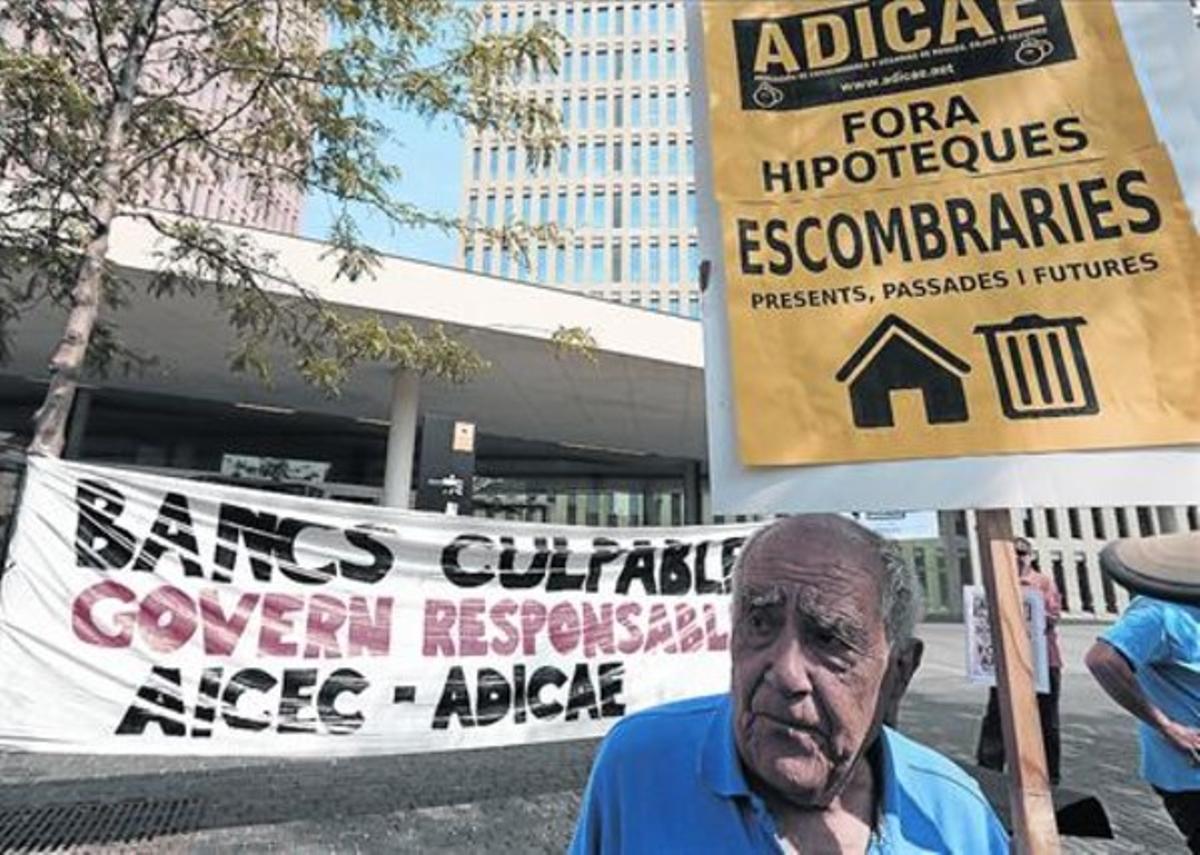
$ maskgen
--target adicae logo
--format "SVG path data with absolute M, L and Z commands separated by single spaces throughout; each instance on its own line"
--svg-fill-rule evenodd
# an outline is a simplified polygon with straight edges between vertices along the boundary
M 1039 65 L 1054 52 L 1054 44 L 1046 39 L 1027 37 L 1020 42 L 1015 53 L 1015 58 L 1018 63 L 1027 67 Z
M 762 81 L 758 85 L 754 92 L 752 97 L 755 104 L 764 109 L 771 109 L 779 105 L 784 99 L 784 93 L 777 87 L 766 81 Z

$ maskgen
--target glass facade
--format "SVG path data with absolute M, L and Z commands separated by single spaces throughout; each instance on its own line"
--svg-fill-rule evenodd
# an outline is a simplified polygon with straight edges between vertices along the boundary
M 599 228 L 604 226 L 607 221 L 607 215 L 606 206 L 607 198 L 606 191 L 602 188 L 598 188 L 593 192 L 592 201 L 592 216 L 590 221 L 592 225 Z
M 600 243 L 592 244 L 591 251 L 591 280 L 593 284 L 605 284 L 607 280 L 604 255 L 604 245 Z
M 541 523 L 611 527 L 676 526 L 685 524 L 683 479 L 589 478 L 481 478 L 475 480 L 474 512 L 476 516 Z
M 515 222 L 554 223 L 564 230 L 585 229 L 583 249 L 548 247 L 546 264 L 507 265 L 509 275 L 565 287 L 590 286 L 590 292 L 630 304 L 691 317 L 698 316 L 699 296 L 695 291 L 696 199 L 693 173 L 695 161 L 690 122 L 685 26 L 679 2 L 593 2 L 589 0 L 500 0 L 489 5 L 482 22 L 487 32 L 515 33 L 538 20 L 548 21 L 565 36 L 559 73 L 525 74 L 518 85 L 522 92 L 558 106 L 566 141 L 548 165 L 530 164 L 520 147 L 487 133 L 472 135 L 464 152 L 463 212 L 484 212 L 480 221 L 493 227 Z M 490 270 L 480 238 L 463 244 L 461 260 L 468 269 Z M 667 283 L 680 290 L 673 300 L 659 290 Z M 599 260 L 593 251 L 592 240 L 603 241 Z

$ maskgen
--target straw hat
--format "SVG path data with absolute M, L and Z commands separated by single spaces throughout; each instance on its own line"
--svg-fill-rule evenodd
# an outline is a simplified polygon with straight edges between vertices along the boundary
M 1174 601 L 1200 605 L 1200 532 L 1188 532 L 1153 537 L 1121 539 L 1108 544 L 1100 554 L 1101 570 L 1134 592 Z

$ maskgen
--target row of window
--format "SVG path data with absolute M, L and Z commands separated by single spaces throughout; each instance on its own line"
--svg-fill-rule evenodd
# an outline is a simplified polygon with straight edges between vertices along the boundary
M 686 296 L 686 306 L 687 316 L 694 319 L 699 319 L 701 314 L 700 307 L 700 296 L 695 292 L 683 295 L 677 292 L 671 292 L 666 295 L 662 295 L 652 292 L 646 296 L 644 303 L 641 293 L 631 293 L 623 295 L 614 295 L 611 299 L 618 302 L 623 302 L 636 307 L 644 306 L 651 311 L 663 311 L 675 315 L 682 315 L 685 308 L 681 300 L 682 296 Z
M 615 527 L 680 526 L 684 524 L 684 498 L 680 478 L 657 481 L 646 479 L 611 479 L 549 477 L 536 479 L 487 479 L 486 487 L 476 486 L 471 510 L 475 516 L 559 525 L 578 525 Z M 656 300 L 655 305 L 649 307 L 660 311 L 664 301 Z M 603 292 L 590 295 L 603 299 Z M 674 295 L 675 303 L 679 307 L 679 295 Z
M 627 51 L 619 46 L 610 50 L 601 48 L 591 52 L 584 50 L 578 52 L 568 51 L 562 55 L 558 76 L 544 75 L 536 79 L 556 79 L 566 83 L 581 82 L 640 81 L 644 79 L 652 81 L 663 79 L 678 79 L 682 74 L 686 76 L 686 47 L 667 44 L 661 48 L 652 44 L 644 50 L 635 46 Z
M 673 315 L 684 316 L 694 319 L 699 319 L 701 315 L 700 293 L 696 292 L 683 293 L 674 291 L 666 293 L 651 292 L 644 295 L 638 292 L 621 291 L 623 292 L 613 292 L 606 297 L 611 301 L 657 312 L 665 312 Z M 602 291 L 587 291 L 588 296 L 604 299 L 607 295 Z
M 695 154 L 692 140 L 674 135 L 629 140 L 581 140 L 574 146 L 567 144 L 561 146 L 551 166 L 552 173 L 558 177 L 665 176 L 692 177 L 695 167 Z M 491 181 L 515 181 L 519 177 L 539 174 L 538 164 L 529 162 L 523 150 L 509 145 L 504 151 L 503 171 L 501 167 L 501 148 L 490 148 L 487 157 L 487 178 Z M 483 169 L 483 150 L 475 147 L 472 157 L 472 179 L 479 180 Z
M 645 127 L 652 128 L 686 126 L 690 124 L 690 92 L 671 90 L 662 93 L 653 89 L 644 96 L 638 91 L 627 96 L 622 93 L 598 93 L 560 96 L 559 117 L 563 129 L 575 128 L 580 130 L 631 127 Z
M 933 551 L 937 570 L 930 571 L 926 549 L 915 545 L 912 549 L 912 563 L 925 595 L 927 607 L 934 612 L 947 609 L 951 601 L 946 553 L 940 547 Z M 1092 579 L 1099 575 L 1104 600 L 1103 609 L 1110 614 L 1118 614 L 1121 606 L 1117 591 L 1110 578 L 1090 568 L 1087 555 L 1080 552 L 1074 555 L 1075 592 L 1079 595 L 1078 609 L 1084 612 L 1096 613 L 1097 609 L 1092 587 Z M 1063 609 L 1073 611 L 1072 589 L 1068 584 L 1064 555 L 1059 551 L 1051 551 L 1042 557 L 1043 571 L 1051 576 L 1061 596 Z M 973 578 L 968 551 L 960 548 L 958 556 L 959 582 L 971 585 Z M 930 585 L 930 576 L 936 583 L 936 592 Z
M 1090 507 L 1090 519 L 1093 538 L 1099 540 L 1137 536 L 1146 537 L 1161 534 L 1173 533 L 1179 529 L 1180 522 L 1173 507 L 1164 505 L 1154 509 L 1148 506 L 1137 506 L 1133 515 L 1127 508 L 1119 507 L 1113 509 L 1115 532 L 1109 530 L 1102 508 Z M 1079 508 L 1066 508 L 1068 535 L 1070 539 L 1084 539 L 1084 510 Z M 1052 509 L 1048 508 L 1043 511 L 1044 537 L 1057 540 L 1060 536 L 1059 515 Z M 1033 509 L 1025 509 L 1021 526 L 1026 537 L 1038 537 L 1035 513 Z M 1185 508 L 1187 530 L 1200 531 L 1200 510 L 1195 505 Z M 1136 522 L 1136 536 L 1133 530 Z
M 699 261 L 697 244 L 691 241 L 684 249 L 678 240 L 670 240 L 665 247 L 657 240 L 646 241 L 644 248 L 641 239 L 632 239 L 626 244 L 618 240 L 608 242 L 596 241 L 589 244 L 581 241 L 569 247 L 540 246 L 530 252 L 528 259 L 486 245 L 477 255 L 474 247 L 467 247 L 463 255 L 466 269 L 504 277 L 555 285 L 610 285 L 624 282 L 635 283 L 683 285 L 695 281 Z
M 950 610 L 951 596 L 946 554 L 939 548 L 935 550 L 936 569 L 933 573 L 928 569 L 926 550 L 921 547 L 912 547 L 913 566 L 922 587 L 927 607 L 931 612 Z M 1097 605 L 1093 593 L 1092 578 L 1100 577 L 1104 602 L 1103 610 L 1111 615 L 1119 613 L 1121 606 L 1117 589 L 1108 576 L 1090 568 L 1086 554 L 1081 552 L 1074 555 L 1075 592 L 1079 595 L 1078 609 L 1084 612 L 1097 613 Z M 1075 605 L 1068 582 L 1063 553 L 1053 550 L 1039 563 L 1043 565 L 1043 571 L 1051 576 L 1060 594 L 1063 609 L 1070 612 Z M 960 580 L 963 584 L 972 584 L 972 574 L 968 550 L 959 550 L 958 561 Z M 936 582 L 936 591 L 930 586 L 930 576 Z
M 298 205 L 293 193 L 281 191 L 272 195 L 278 198 L 266 198 L 254 192 L 250 178 L 244 174 L 235 174 L 220 182 L 195 176 L 187 182 L 191 192 L 182 190 L 183 197 L 191 200 L 182 206 L 184 212 L 221 221 L 280 231 L 295 231 Z M 162 207 L 174 210 L 181 208 L 176 199 L 168 193 L 151 188 L 142 194 L 142 202 L 152 207 Z
M 544 191 L 538 195 L 535 209 L 533 194 L 528 192 L 521 196 L 519 221 L 529 225 L 556 224 L 563 228 L 570 227 L 649 229 L 694 227 L 698 223 L 697 197 L 694 188 L 683 189 L 672 186 L 662 190 L 658 187 L 632 188 L 627 192 L 600 187 L 575 189 L 573 206 L 569 207 L 567 191 L 561 190 L 556 195 L 552 218 L 550 193 Z M 491 228 L 518 222 L 517 198 L 510 192 L 503 196 L 502 207 L 496 194 L 487 194 L 481 213 L 478 195 L 471 195 L 468 205 L 468 218 Z
M 595 4 L 570 0 L 561 5 L 542 2 L 524 2 L 515 9 L 501 8 L 498 14 L 483 19 L 484 32 L 520 33 L 541 19 L 566 36 L 592 36 L 653 34 L 663 32 L 677 32 L 682 29 L 681 4 L 676 2 L 640 2 Z
M 548 66 L 528 65 L 516 74 L 513 82 L 524 86 L 593 84 L 633 82 L 669 82 L 686 80 L 688 75 L 686 46 L 669 43 L 664 45 L 630 45 L 598 46 L 592 50 L 568 51 L 560 56 L 558 70 L 554 71 Z

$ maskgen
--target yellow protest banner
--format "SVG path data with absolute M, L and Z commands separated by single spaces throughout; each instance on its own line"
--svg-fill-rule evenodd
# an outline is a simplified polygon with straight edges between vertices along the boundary
M 1158 144 L 1109 0 L 805 0 L 798 2 L 705 2 L 702 8 L 713 194 L 719 210 L 739 455 L 743 465 L 787 465 L 1200 443 L 1200 286 L 1193 276 L 1200 250 L 1170 159 Z
M 1116 159 L 868 194 L 822 198 L 802 205 L 721 204 L 740 457 L 748 465 L 871 460 L 1182 443 L 1200 440 L 1200 292 L 1192 284 L 1199 260 L 1194 231 L 1169 159 L 1157 145 Z
M 716 198 L 793 200 L 825 194 L 878 189 L 1102 158 L 1157 142 L 1109 0 L 801 0 L 797 2 L 707 2 L 703 5 L 705 50 Z

